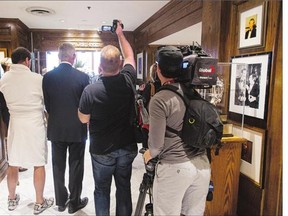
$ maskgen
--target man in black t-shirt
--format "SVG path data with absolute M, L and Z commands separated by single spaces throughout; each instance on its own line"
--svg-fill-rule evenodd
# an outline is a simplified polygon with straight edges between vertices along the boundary
M 126 82 L 125 76 L 129 76 L 135 84 L 136 77 L 134 53 L 130 45 L 124 36 L 120 20 L 117 26 L 116 32 L 124 59 L 123 68 L 120 69 L 122 64 L 119 49 L 114 46 L 110 45 L 104 47 L 101 52 L 100 65 L 99 67 L 101 76 L 95 83 L 86 87 L 83 92 L 80 100 L 78 116 L 82 123 L 89 123 L 90 147 L 90 152 L 92 160 L 93 173 L 95 185 L 94 194 L 94 199 L 96 215 L 110 215 L 110 193 L 112 178 L 114 176 L 116 188 L 116 215 L 132 215 L 132 209 L 131 188 L 130 183 L 132 171 L 132 163 L 137 154 L 137 144 L 134 137 L 133 128 L 130 122 L 131 118 L 134 98 L 133 91 Z

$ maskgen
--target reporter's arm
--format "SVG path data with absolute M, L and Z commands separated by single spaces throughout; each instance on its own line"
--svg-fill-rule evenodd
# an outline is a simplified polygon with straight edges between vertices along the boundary
M 117 34 L 120 47 L 122 53 L 124 58 L 124 65 L 127 64 L 131 64 L 134 68 L 135 70 L 136 66 L 133 49 L 132 48 L 130 44 L 127 40 L 123 32 L 123 30 L 121 26 L 121 21 L 119 21 L 117 25 L 116 34 Z
M 90 114 L 86 115 L 88 114 L 85 114 L 81 113 L 78 109 L 78 114 L 79 120 L 83 123 L 88 123 L 90 120 Z

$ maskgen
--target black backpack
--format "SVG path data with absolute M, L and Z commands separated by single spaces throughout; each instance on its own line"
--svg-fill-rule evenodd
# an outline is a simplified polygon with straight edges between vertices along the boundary
M 201 97 L 201 95 L 195 90 L 191 88 L 188 88 L 183 85 L 181 85 L 183 92 L 183 94 L 178 87 L 171 85 L 165 85 L 160 88 L 160 90 L 168 90 L 172 91 L 180 96 L 183 100 L 186 106 L 186 109 L 183 121 L 183 127 L 181 131 L 178 131 L 166 125 L 166 129 L 171 132 L 176 134 L 182 138 L 184 143 L 188 144 L 189 146 L 201 149 L 207 149 L 216 146 L 216 154 L 218 154 L 219 149 L 221 146 L 221 140 L 223 133 L 223 125 L 221 121 L 217 110 L 215 106 Z

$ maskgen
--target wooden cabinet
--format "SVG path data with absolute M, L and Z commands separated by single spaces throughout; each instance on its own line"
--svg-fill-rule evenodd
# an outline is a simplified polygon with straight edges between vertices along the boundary
M 212 150 L 211 154 L 212 158 L 211 167 L 211 179 L 214 185 L 213 200 L 206 203 L 205 216 L 211 216 L 236 215 L 237 210 L 238 190 L 240 170 L 241 152 L 242 147 L 242 143 L 246 143 L 246 139 L 233 136 L 235 137 L 228 137 L 222 138 L 223 147 L 219 150 L 219 155 L 215 155 L 215 151 Z

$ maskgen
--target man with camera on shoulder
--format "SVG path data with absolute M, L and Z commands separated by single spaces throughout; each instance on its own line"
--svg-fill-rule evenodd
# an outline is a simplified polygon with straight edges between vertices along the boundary
M 149 149 L 143 154 L 145 163 L 147 163 L 153 158 L 158 158 L 155 170 L 155 175 L 153 185 L 153 211 L 154 215 L 204 215 L 205 205 L 211 174 L 210 164 L 206 154 L 206 149 L 202 150 L 189 146 L 183 142 L 180 136 L 166 130 L 167 126 L 181 132 L 183 123 L 183 119 L 186 108 L 184 103 L 180 96 L 171 91 L 163 89 L 155 94 L 152 98 L 149 105 L 149 134 L 148 145 Z M 161 86 L 169 84 L 181 89 L 182 88 L 179 82 L 177 82 L 177 78 L 181 76 L 182 69 L 183 57 L 181 50 L 173 46 L 167 46 L 159 49 L 157 53 L 157 74 L 161 82 Z

